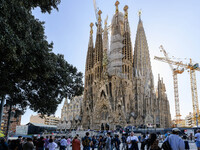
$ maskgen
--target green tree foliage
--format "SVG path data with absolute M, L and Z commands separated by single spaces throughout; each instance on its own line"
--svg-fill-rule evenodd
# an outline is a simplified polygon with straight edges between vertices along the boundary
M 82 78 L 82 73 L 78 72 L 76 68 L 66 62 L 62 55 L 57 55 L 52 52 L 53 44 L 48 42 L 44 33 L 44 23 L 35 18 L 32 14 L 32 10 L 36 7 L 40 7 L 42 13 L 50 13 L 54 9 L 58 9 L 57 6 L 60 2 L 59 0 L 1 0 L 0 3 L 0 97 L 4 97 L 12 102 L 13 105 L 16 105 L 24 111 L 28 106 L 33 110 L 45 114 L 51 114 L 55 112 L 58 104 L 59 104 L 65 96 L 69 98 L 73 96 L 82 94 L 83 89 Z

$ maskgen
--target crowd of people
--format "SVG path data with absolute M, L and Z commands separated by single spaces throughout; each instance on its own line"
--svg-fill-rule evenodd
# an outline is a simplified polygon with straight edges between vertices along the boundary
M 105 136 L 101 135 L 97 136 L 90 136 L 88 131 L 83 138 L 80 138 L 78 134 L 72 139 L 71 137 L 66 138 L 65 136 L 58 138 L 50 136 L 43 137 L 37 138 L 38 137 L 30 138 L 22 138 L 20 135 L 17 140 L 12 140 L 8 141 L 8 145 L 4 138 L 1 139 L 0 144 L 0 150 L 58 150 L 56 149 L 65 150 L 70 150 L 68 149 L 77 150 L 81 150 L 82 147 L 85 150 L 96 150 L 94 149 L 102 150 L 140 150 L 162 150 L 160 149 L 169 150 L 188 150 L 190 149 L 188 141 L 186 136 L 181 137 L 179 136 L 180 130 L 177 128 L 173 128 L 171 134 L 167 134 L 165 139 L 163 140 L 163 144 L 159 145 L 160 138 L 157 134 L 153 133 L 140 136 L 136 136 L 133 131 L 128 135 L 123 133 L 121 137 L 118 134 L 114 135 L 108 132 Z M 198 150 L 200 150 L 200 131 L 199 129 L 195 135 L 196 143 Z M 141 143 L 139 148 L 138 143 Z

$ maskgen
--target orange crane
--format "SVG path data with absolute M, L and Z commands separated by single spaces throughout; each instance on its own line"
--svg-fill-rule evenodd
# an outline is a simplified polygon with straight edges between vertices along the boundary
M 192 95 L 193 112 L 193 117 L 194 123 L 196 120 L 196 124 L 198 127 L 198 123 L 200 120 L 199 111 L 198 96 L 197 91 L 196 76 L 195 71 L 200 71 L 200 68 L 198 63 L 193 64 L 192 59 L 190 59 L 190 63 L 189 64 L 185 63 L 181 62 L 183 61 L 178 62 L 168 59 L 170 58 L 164 57 L 166 58 L 162 57 L 159 57 L 155 56 L 154 59 L 164 62 L 168 63 L 169 64 L 184 68 L 184 69 L 189 70 L 190 74 L 191 91 Z M 177 71 L 179 75 L 180 74 L 184 71 L 183 70 L 174 70 L 175 72 Z M 164 54 L 165 53 L 167 54 L 163 47 L 161 45 L 161 50 L 164 50 Z M 178 112 L 177 109 L 179 109 L 179 105 L 178 108 L 175 104 L 175 107 L 176 112 Z M 175 103 L 176 103 L 176 97 L 175 99 Z M 175 89 L 174 92 L 176 91 Z M 175 94 L 177 94 L 176 92 Z M 177 115 L 177 113 L 175 114 Z
M 159 57 L 155 56 L 154 59 L 164 62 L 168 63 L 173 74 L 174 89 L 174 93 L 175 107 L 175 116 L 176 120 L 175 118 L 176 125 L 179 125 L 181 118 L 180 118 L 181 116 L 180 111 L 179 98 L 178 85 L 178 81 L 177 74 L 182 74 L 184 71 L 184 69 L 181 69 L 181 70 L 177 68 L 174 68 L 169 57 L 167 53 L 161 44 L 160 49 L 160 51 L 163 52 L 165 57 L 163 58 L 164 57 Z

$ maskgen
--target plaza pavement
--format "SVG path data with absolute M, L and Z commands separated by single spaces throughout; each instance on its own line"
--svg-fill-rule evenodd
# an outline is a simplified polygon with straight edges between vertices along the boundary
M 194 142 L 190 142 L 189 144 L 190 148 L 190 150 L 197 150 L 196 146 Z M 140 148 L 141 143 L 139 143 L 138 147 L 139 145 L 139 150 Z M 163 143 L 159 143 L 160 148 L 162 144 Z M 70 149 L 71 150 L 72 150 L 71 146 Z M 122 148 L 122 143 L 121 146 Z M 120 150 L 122 149 L 121 147 Z M 82 150 L 82 146 L 81 149 Z M 58 148 L 57 150 L 59 150 Z M 96 148 L 95 150 L 97 150 Z M 66 150 L 67 150 L 67 149 L 66 148 Z M 92 150 L 92 149 L 91 148 L 91 150 Z

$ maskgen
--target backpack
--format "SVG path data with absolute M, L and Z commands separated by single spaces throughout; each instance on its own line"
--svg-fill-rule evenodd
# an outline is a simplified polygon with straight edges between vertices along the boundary
M 162 149 L 167 150 L 172 150 L 170 145 L 168 141 L 168 138 L 162 145 Z
M 90 141 L 89 137 L 86 137 L 84 138 L 82 143 L 84 147 L 90 147 Z

